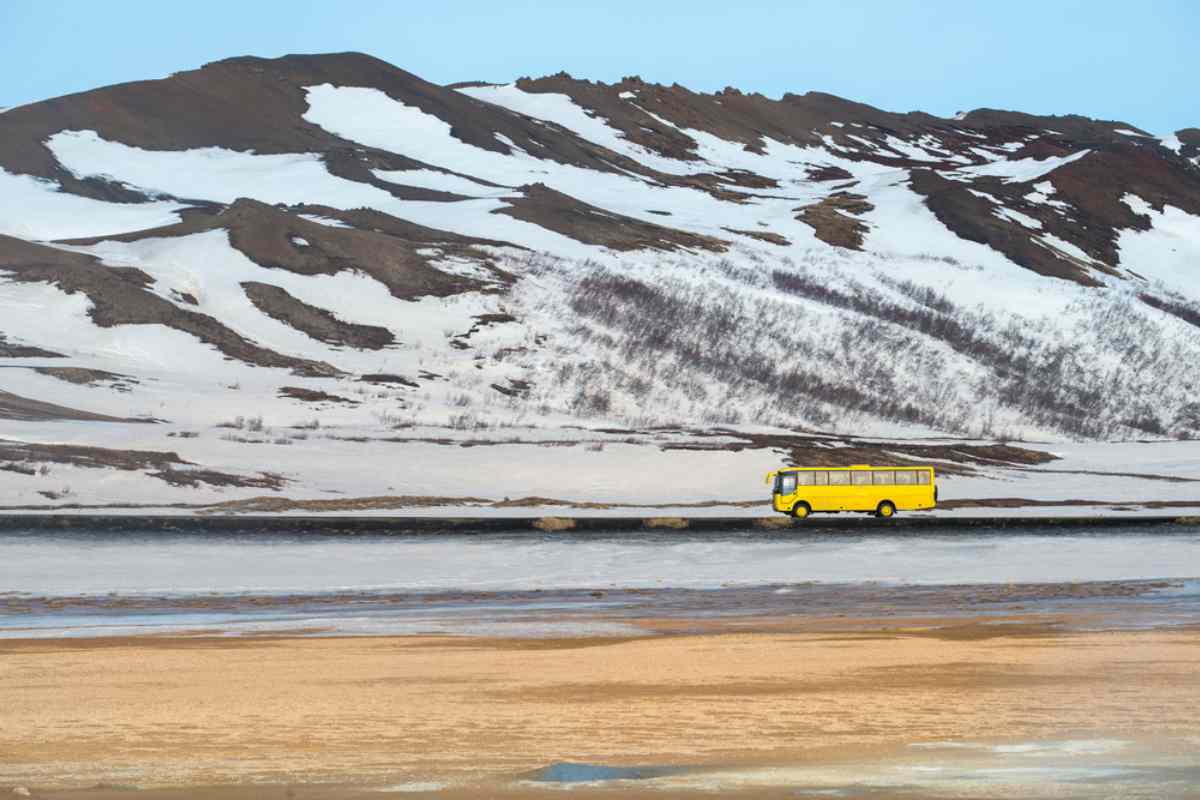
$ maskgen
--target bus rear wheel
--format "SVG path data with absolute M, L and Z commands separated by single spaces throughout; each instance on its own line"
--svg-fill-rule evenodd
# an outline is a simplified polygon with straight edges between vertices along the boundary
M 792 509 L 791 513 L 794 518 L 799 519 L 807 518 L 811 512 L 810 506 L 804 502 L 798 502 Z
M 878 506 L 876 510 L 875 515 L 880 518 L 891 518 L 895 516 L 896 510 L 894 503 L 890 501 L 883 501 Z

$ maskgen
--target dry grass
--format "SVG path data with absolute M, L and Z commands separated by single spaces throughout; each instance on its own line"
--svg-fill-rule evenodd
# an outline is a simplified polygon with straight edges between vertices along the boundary
M 643 523 L 646 528 L 655 529 L 668 529 L 681 530 L 689 527 L 688 520 L 680 517 L 654 517 L 646 519 Z
M 576 521 L 570 518 L 556 517 L 543 517 L 536 520 L 532 523 L 534 528 L 547 532 L 556 532 L 572 530 L 576 528 Z

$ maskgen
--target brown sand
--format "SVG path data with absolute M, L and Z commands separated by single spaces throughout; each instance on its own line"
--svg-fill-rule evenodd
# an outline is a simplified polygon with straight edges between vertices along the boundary
M 432 780 L 500 786 L 517 774 L 563 760 L 611 764 L 725 764 L 809 761 L 898 748 L 923 740 L 1040 739 L 1068 736 L 1189 737 L 1200 735 L 1200 630 L 1062 634 L 1042 626 L 960 624 L 952 630 L 720 633 L 627 639 L 516 640 L 437 637 L 202 639 L 164 638 L 0 642 L 0 784 L 66 789 L 103 783 L 195 786 L 249 781 L 367 783 Z

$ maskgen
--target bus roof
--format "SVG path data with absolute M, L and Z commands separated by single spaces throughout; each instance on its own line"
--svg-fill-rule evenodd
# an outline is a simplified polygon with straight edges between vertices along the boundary
M 780 468 L 779 472 L 788 471 L 834 470 L 933 470 L 932 465 L 860 465 L 838 466 L 822 465 L 820 466 L 804 466 L 786 467 Z

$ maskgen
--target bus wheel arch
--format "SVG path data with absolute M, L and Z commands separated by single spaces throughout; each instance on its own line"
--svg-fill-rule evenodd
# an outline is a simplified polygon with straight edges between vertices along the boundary
M 891 500 L 884 500 L 879 503 L 875 512 L 876 516 L 882 518 L 890 518 L 895 516 L 896 512 L 896 506 Z
M 797 519 L 803 519 L 808 517 L 811 513 L 811 507 L 807 502 L 799 501 L 791 508 L 791 515 Z

